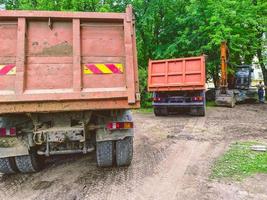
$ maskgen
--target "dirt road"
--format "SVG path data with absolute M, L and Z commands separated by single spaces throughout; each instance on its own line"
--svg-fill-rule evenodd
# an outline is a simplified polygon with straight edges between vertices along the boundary
M 136 136 L 134 143 L 134 159 L 132 165 L 128 168 L 97 169 L 94 155 L 65 157 L 47 160 L 47 165 L 44 170 L 36 174 L 4 176 L 0 175 L 0 199 L 16 200 L 25 199 L 36 200 L 43 199 L 52 200 L 101 199 L 117 200 L 124 199 L 143 200 L 166 199 L 170 200 L 179 199 L 195 200 L 200 199 L 267 199 L 267 175 L 255 175 L 240 183 L 210 180 L 209 177 L 213 161 L 226 150 L 231 142 L 242 140 L 252 140 L 267 141 L 267 105 L 239 105 L 232 109 L 226 108 L 209 108 L 206 117 L 174 116 L 164 117 L 156 117 L 152 114 L 135 113 Z

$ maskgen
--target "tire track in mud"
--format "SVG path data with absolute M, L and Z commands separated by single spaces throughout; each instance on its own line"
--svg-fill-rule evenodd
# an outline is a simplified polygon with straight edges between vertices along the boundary
M 11 197 L 17 193 L 22 188 L 24 183 L 33 181 L 34 177 L 32 174 L 16 174 L 12 175 L 2 175 L 0 183 L 0 189 L 2 197 L 0 195 L 1 199 L 4 199 L 10 196 Z
M 140 196 L 144 197 L 141 199 L 166 199 L 170 200 L 175 199 L 177 190 L 178 191 L 181 184 L 180 183 L 187 168 L 189 164 L 190 160 L 200 155 L 203 147 L 196 142 L 197 141 L 192 141 L 188 142 L 180 141 L 173 147 L 173 151 L 168 157 L 165 162 L 161 165 L 160 169 L 155 177 L 152 177 L 147 180 L 145 185 L 140 188 Z
M 70 199 L 74 198 L 79 199 L 118 199 L 118 195 L 129 199 L 129 194 L 133 193 L 134 194 L 131 199 L 136 199 L 136 195 L 135 188 L 145 183 L 145 179 L 154 175 L 160 166 L 159 163 L 169 158 L 169 148 L 174 143 L 168 139 L 162 143 L 157 144 L 152 141 L 146 136 L 142 136 L 137 139 L 141 141 L 135 146 L 134 160 L 130 168 L 99 169 L 95 167 L 95 163 L 88 163 L 88 169 L 83 171 L 84 167 L 76 171 L 63 164 L 62 171 L 58 169 L 60 166 L 48 168 L 39 173 L 32 175 L 14 175 L 15 177 L 11 179 L 9 190 L 5 185 L 6 194 L 13 196 L 12 193 L 17 194 L 14 198 L 15 200 L 17 195 L 24 196 L 33 199 Z M 41 191 L 33 191 L 33 195 L 27 196 L 25 193 L 26 189 L 30 191 L 36 182 L 35 179 L 46 180 L 44 175 L 50 176 L 53 174 L 52 170 L 56 173 L 61 173 L 70 170 L 70 173 L 76 174 L 76 179 L 72 180 L 68 178 L 64 178 L 60 179 L 60 175 L 55 176 L 52 180 L 56 186 L 57 190 L 55 190 L 55 185 L 47 189 L 45 193 Z M 187 124 L 191 124 L 197 122 L 197 118 L 188 120 Z M 192 126 L 186 127 L 181 132 L 188 132 L 186 130 Z M 84 159 L 76 161 L 79 163 L 84 162 Z M 76 162 L 72 167 L 79 166 Z M 19 191 L 24 185 L 24 191 Z M 66 179 L 71 182 L 66 183 Z M 64 176 L 68 177 L 68 173 Z
M 207 196 L 210 192 L 210 182 L 209 177 L 211 172 L 211 168 L 214 160 L 220 155 L 224 152 L 228 144 L 226 143 L 203 142 L 198 145 L 203 147 L 199 156 L 190 159 L 190 161 L 182 179 L 180 188 L 177 192 L 176 199 L 218 199 L 216 198 L 207 198 Z M 217 194 L 213 194 L 214 197 Z
M 189 184 L 193 181 L 188 179 L 192 178 L 198 186 L 202 184 L 195 179 L 195 175 L 198 174 L 202 176 L 204 172 L 206 176 L 208 170 L 205 169 L 210 167 L 210 163 L 205 160 L 206 156 L 210 155 L 211 159 L 217 156 L 224 150 L 225 144 L 210 144 L 209 142 L 189 141 L 185 141 L 181 140 L 171 146 L 171 149 L 165 159 L 160 163 L 155 172 L 151 177 L 146 177 L 143 184 L 133 186 L 134 190 L 130 194 L 124 195 L 120 193 L 115 195 L 109 195 L 114 198 L 108 198 L 111 199 L 180 199 L 186 199 L 187 193 L 182 193 L 185 189 L 189 190 L 195 187 Z M 197 131 L 199 127 L 202 127 L 205 122 L 205 118 L 195 118 L 190 120 L 181 132 L 181 134 L 184 134 L 191 130 L 192 124 Z M 193 176 L 189 174 L 192 168 L 197 170 L 193 174 Z M 200 161 L 203 167 L 194 168 L 197 167 Z M 121 192 L 121 189 L 117 190 Z M 199 197 L 196 194 L 195 197 Z M 182 184 L 185 182 L 186 184 Z
M 134 161 L 126 173 L 133 179 L 124 180 L 123 182 L 119 181 L 115 181 L 112 185 L 105 184 L 107 188 L 101 193 L 105 195 L 99 195 L 97 192 L 92 195 L 92 191 L 88 193 L 86 197 L 92 199 L 111 199 L 109 200 L 116 199 L 136 199 L 135 195 L 128 195 L 131 194 L 136 194 L 135 188 L 139 186 L 144 184 L 145 178 L 153 176 L 155 172 L 158 168 L 161 161 L 166 159 L 168 155 L 167 151 L 168 151 L 169 144 L 165 144 L 166 146 L 155 147 L 149 139 L 148 137 L 144 136 L 141 143 L 135 148 L 136 152 L 134 157 Z M 121 176 L 118 173 L 117 176 Z
M 107 199 L 111 200 L 124 199 L 158 199 L 166 199 L 170 198 L 167 192 L 167 196 L 163 195 L 164 191 L 170 191 L 171 185 L 177 185 L 177 183 L 183 176 L 187 168 L 188 164 L 191 159 L 196 159 L 201 153 L 203 148 L 198 141 L 190 141 L 188 142 L 183 141 L 176 143 L 172 143 L 168 150 L 157 152 L 153 151 L 147 151 L 145 148 L 142 155 L 144 158 L 140 169 L 133 169 L 134 180 L 136 181 L 127 180 L 123 183 L 120 182 L 115 179 L 113 184 L 107 187 L 109 188 L 101 192 L 109 195 L 105 195 L 100 197 L 96 192 L 93 196 L 88 195 L 85 197 L 92 199 Z M 187 124 L 186 124 L 181 132 L 183 134 L 187 133 L 192 127 L 192 126 L 198 129 L 198 127 L 202 127 L 205 122 L 205 118 L 194 118 L 188 120 Z M 148 176 L 143 176 L 141 168 L 145 168 L 150 172 L 155 171 Z M 171 193 L 171 199 L 174 199 L 176 195 L 175 191 L 177 190 L 176 186 Z M 137 163 L 133 163 L 132 166 L 136 166 Z M 206 147 L 209 143 L 204 143 Z M 160 157 L 163 160 L 156 159 Z M 177 178 L 177 172 L 180 175 Z M 144 162 L 146 160 L 150 163 Z M 163 183 L 165 184 L 159 184 L 159 182 Z M 144 146 L 148 146 L 146 143 Z M 163 155 L 159 156 L 163 152 Z
M 71 156 L 66 159 L 59 158 L 56 163 L 48 165 L 47 167 L 40 172 L 32 174 L 18 174 L 6 176 L 5 175 L 0 184 L 4 189 L 5 193 L 0 199 L 3 200 L 7 199 L 9 200 L 32 199 L 69 199 L 67 197 L 77 195 L 68 194 L 69 190 L 72 194 L 72 190 L 80 189 L 74 184 L 71 180 L 72 175 L 80 172 L 79 170 L 75 171 L 77 165 L 81 166 L 81 170 L 83 170 L 83 166 L 79 165 L 89 158 L 74 155 L 75 157 Z M 62 185 L 61 180 L 63 183 Z
M 166 147 L 162 147 L 156 148 L 150 145 L 145 141 L 143 145 L 139 145 L 134 149 L 136 149 L 133 162 L 131 166 L 127 168 L 121 168 L 113 169 L 111 173 L 107 174 L 108 178 L 103 181 L 98 182 L 94 187 L 90 187 L 86 192 L 85 199 L 112 199 L 129 198 L 129 194 L 133 193 L 136 186 L 139 185 L 143 185 L 145 177 L 149 177 L 153 175 L 157 167 L 159 162 L 166 157 L 165 150 L 166 152 Z M 102 188 L 99 192 L 94 189 L 100 187 Z M 146 139 L 143 140 L 146 141 Z
M 92 200 L 103 199 L 116 200 L 120 199 L 141 200 L 168 199 L 166 200 L 179 199 L 186 199 L 190 200 L 199 199 L 218 199 L 223 197 L 225 191 L 218 190 L 217 185 L 208 179 L 211 172 L 211 167 L 213 162 L 220 154 L 226 150 L 228 144 L 235 139 L 239 139 L 240 135 L 244 138 L 250 135 L 235 134 L 233 132 L 240 132 L 245 128 L 248 133 L 255 128 L 257 138 L 264 138 L 259 134 L 261 130 L 257 128 L 256 122 L 260 121 L 263 127 L 262 131 L 267 130 L 266 123 L 267 119 L 262 110 L 258 111 L 257 107 L 253 106 L 248 108 L 240 106 L 240 110 L 236 108 L 232 109 L 213 108 L 207 112 L 207 117 L 190 117 L 186 116 L 168 117 L 155 117 L 151 114 L 136 114 L 136 136 L 134 142 L 134 158 L 131 166 L 127 168 L 110 168 L 104 169 L 96 167 L 95 158 L 93 154 L 86 156 L 82 156 L 76 159 L 67 159 L 51 164 L 41 172 L 34 174 L 4 176 L 0 178 L 0 200 L 18 200 L 22 199 L 39 200 L 50 200 L 54 199 L 61 200 L 72 200 L 87 199 Z

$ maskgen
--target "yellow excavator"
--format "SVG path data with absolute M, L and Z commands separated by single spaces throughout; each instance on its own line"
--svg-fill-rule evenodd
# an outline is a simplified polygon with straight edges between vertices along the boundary
M 228 65 L 227 58 L 227 53 L 229 52 L 227 48 L 227 45 L 225 41 L 223 41 L 220 48 L 221 50 L 221 76 L 219 89 L 217 90 L 216 91 L 215 101 L 216 105 L 221 106 L 231 107 L 231 108 L 235 106 L 236 102 L 246 102 L 244 101 L 256 102 L 257 100 L 257 89 L 256 87 L 251 85 L 252 81 L 252 78 L 253 70 L 251 65 L 240 65 L 236 66 L 236 72 L 234 76 L 235 81 L 233 89 L 229 89 L 228 85 L 227 74 L 227 63 Z
M 215 101 L 216 105 L 221 106 L 231 107 L 231 108 L 235 106 L 236 102 L 235 93 L 234 95 L 234 90 L 232 90 L 228 89 L 227 72 L 227 45 L 225 41 L 221 42 L 221 48 L 220 46 L 221 52 L 221 76 L 219 89 L 217 90 L 216 91 Z

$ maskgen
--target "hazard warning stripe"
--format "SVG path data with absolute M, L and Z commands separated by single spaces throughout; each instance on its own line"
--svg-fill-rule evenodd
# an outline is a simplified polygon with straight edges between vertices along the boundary
M 102 74 L 103 73 L 96 65 L 92 64 L 87 64 L 86 67 L 94 74 Z
M 84 74 L 122 74 L 123 72 L 123 68 L 122 64 L 117 64 L 119 63 L 113 64 L 115 63 L 107 64 L 101 64 L 97 63 L 99 64 L 85 64 L 84 67 Z
M 16 73 L 16 68 L 15 64 L 9 64 L 7 65 L 0 65 L 0 75 L 15 75 Z
M 117 65 L 111 64 L 106 64 L 107 67 L 114 73 L 120 73 L 123 71 L 120 71 L 119 67 L 115 66 Z

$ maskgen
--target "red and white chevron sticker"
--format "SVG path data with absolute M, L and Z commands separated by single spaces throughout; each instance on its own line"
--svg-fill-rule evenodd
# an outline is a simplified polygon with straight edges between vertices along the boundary
M 5 65 L 0 65 L 0 76 L 3 75 L 15 75 L 16 73 L 16 65 L 14 64 L 9 64 Z

